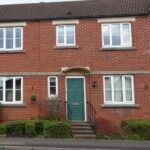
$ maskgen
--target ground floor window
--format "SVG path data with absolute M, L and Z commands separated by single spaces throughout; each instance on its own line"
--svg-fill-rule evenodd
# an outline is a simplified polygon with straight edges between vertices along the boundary
M 134 104 L 134 89 L 133 76 L 129 75 L 114 75 L 110 76 L 104 76 L 104 103 L 107 104 Z
M 23 87 L 23 81 L 22 77 L 0 77 L 0 103 L 4 104 L 7 103 L 22 103 L 23 101 L 23 91 L 22 93 L 23 89 L 22 91 Z
M 49 98 L 51 96 L 58 96 L 58 78 L 55 76 L 52 76 L 48 77 L 48 94 Z

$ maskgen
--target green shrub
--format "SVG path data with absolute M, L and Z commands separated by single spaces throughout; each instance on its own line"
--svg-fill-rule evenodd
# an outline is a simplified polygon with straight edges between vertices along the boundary
M 134 120 L 132 121 L 123 121 L 122 124 L 122 128 L 125 132 L 131 136 L 132 135 L 136 135 L 146 140 L 150 140 L 150 120 Z
M 25 135 L 28 137 L 35 137 L 36 136 L 35 127 L 35 123 L 33 122 L 31 123 L 27 123 L 25 126 Z
M 72 134 L 72 129 L 70 124 L 66 122 L 60 121 L 56 121 L 54 122 L 46 123 L 44 127 L 44 137 L 49 138 L 71 138 Z
M 21 120 L 17 121 L 13 121 L 6 124 L 6 132 L 7 136 L 20 136 L 18 137 L 22 136 L 20 137 L 25 136 L 25 127 L 26 123 L 30 122 L 32 121 L 24 120 Z
M 36 134 L 41 135 L 43 134 L 44 130 L 44 125 L 45 121 L 36 121 L 35 124 L 35 130 Z
M 6 132 L 7 136 L 24 136 L 25 134 L 25 123 L 15 123 L 17 124 L 13 123 L 9 123 L 11 124 L 7 124 L 6 127 Z
M 0 124 L 0 135 L 2 135 L 6 134 L 6 126 L 2 124 Z

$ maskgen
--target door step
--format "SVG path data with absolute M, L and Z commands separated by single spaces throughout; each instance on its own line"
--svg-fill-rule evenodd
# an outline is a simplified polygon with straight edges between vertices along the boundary
M 87 122 L 72 122 L 71 125 L 72 125 L 73 133 L 73 137 L 76 138 L 86 138 L 87 139 L 88 138 L 92 139 L 96 137 L 96 136 L 94 132 L 91 128 Z

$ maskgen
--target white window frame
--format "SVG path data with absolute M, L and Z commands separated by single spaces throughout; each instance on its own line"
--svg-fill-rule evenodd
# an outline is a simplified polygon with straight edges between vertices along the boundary
M 56 28 L 56 46 L 75 46 L 76 44 L 76 28 L 74 24 L 71 24 L 67 25 L 57 25 Z M 68 44 L 67 41 L 67 37 L 66 33 L 67 29 L 66 31 L 67 26 L 73 26 L 74 30 L 74 43 L 72 44 Z M 59 43 L 58 40 L 58 36 L 59 38 L 58 33 L 58 27 L 60 26 L 64 27 L 64 43 Z
M 48 97 L 58 96 L 58 77 L 56 76 L 48 76 Z M 54 95 L 55 94 L 50 94 L 50 78 L 55 78 L 56 84 L 56 94 Z
M 3 41 L 3 48 L 0 48 L 0 51 L 10 51 L 19 50 L 23 50 L 23 28 L 21 27 L 9 27 L 5 28 L 1 28 L 0 29 L 4 30 L 3 31 L 4 36 Z M 7 49 L 6 46 L 6 29 L 8 28 L 13 29 L 13 48 L 11 49 Z M 14 34 L 16 29 L 20 29 L 21 31 L 21 47 L 19 48 L 16 47 L 16 39 L 15 34 Z
M 1 104 L 23 104 L 23 77 L 0 77 L 0 80 L 3 80 L 3 101 L 0 101 Z M 11 102 L 6 102 L 6 79 L 8 78 L 13 79 L 13 101 Z M 16 85 L 15 83 L 16 79 L 19 79 L 17 78 L 21 79 L 21 100 L 20 101 L 16 101 L 16 98 L 15 100 L 16 97 L 15 98 Z
M 135 104 L 135 100 L 134 87 L 134 77 L 131 75 L 109 75 L 107 76 L 103 76 L 103 88 L 104 100 L 104 104 L 113 104 L 111 105 L 119 104 L 124 105 L 129 104 L 133 105 L 131 104 Z M 122 80 L 122 86 L 123 98 L 123 102 L 116 102 L 114 99 L 114 83 L 113 85 L 114 76 L 121 76 Z M 125 84 L 125 79 L 126 77 L 130 77 L 131 79 L 132 93 L 132 101 L 126 101 L 126 97 Z M 106 100 L 106 96 L 105 85 L 105 78 L 107 78 L 107 77 L 111 78 L 111 86 L 112 100 L 110 101 Z
M 114 48 L 119 47 L 117 48 L 124 47 L 132 47 L 132 36 L 131 23 L 127 22 L 123 22 L 125 23 L 107 23 L 101 24 L 101 28 L 102 40 L 102 47 L 105 48 Z M 121 45 L 115 46 L 117 45 L 113 46 L 112 43 L 112 33 L 111 26 L 115 24 L 118 25 L 120 25 L 120 36 L 121 40 L 120 38 L 121 42 Z M 123 42 L 123 26 L 124 24 L 128 24 L 129 25 L 130 39 L 130 44 L 128 45 L 124 45 Z M 110 26 L 109 27 L 110 33 L 109 31 L 110 41 L 110 45 L 104 45 L 104 38 L 103 27 L 106 25 Z

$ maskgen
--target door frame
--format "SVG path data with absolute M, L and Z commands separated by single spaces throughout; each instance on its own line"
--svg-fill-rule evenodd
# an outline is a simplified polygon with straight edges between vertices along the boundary
M 86 107 L 87 109 L 86 102 L 86 87 L 85 76 L 66 76 L 65 79 L 65 84 L 66 98 L 66 117 L 68 121 L 68 113 L 67 100 L 68 102 L 67 97 L 67 79 L 83 79 L 84 93 L 84 121 L 87 121 L 87 114 Z

